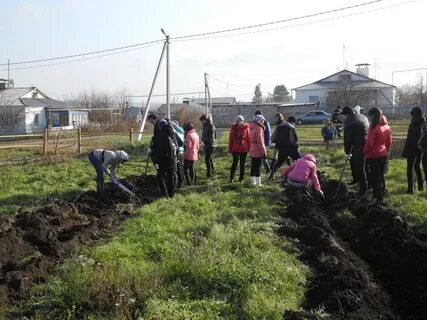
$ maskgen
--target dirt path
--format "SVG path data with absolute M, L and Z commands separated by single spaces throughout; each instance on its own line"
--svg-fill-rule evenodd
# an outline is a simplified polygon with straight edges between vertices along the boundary
M 427 283 L 427 244 L 422 235 L 418 234 L 391 209 L 375 205 L 369 205 L 357 199 L 356 195 L 348 192 L 346 186 L 341 186 L 340 197 L 330 205 L 306 198 L 301 195 L 290 195 L 287 208 L 282 214 L 284 221 L 280 229 L 281 234 L 298 240 L 298 245 L 302 253 L 301 258 L 314 270 L 304 306 L 307 311 L 298 313 L 290 313 L 286 315 L 291 319 L 320 319 L 310 311 L 323 309 L 330 319 L 426 319 Z M 324 181 L 322 186 L 327 200 L 332 198 L 338 185 L 337 181 Z M 343 209 L 348 209 L 347 213 L 343 213 Z
M 129 177 L 125 181 L 136 193 L 138 197 L 130 199 L 122 193 L 110 189 L 102 193 L 91 191 L 84 193 L 72 202 L 67 202 L 59 200 L 35 212 L 20 212 L 15 215 L 5 215 L 0 217 L 0 306 L 13 304 L 28 296 L 30 287 L 34 284 L 44 280 L 54 266 L 58 265 L 77 248 L 82 245 L 87 245 L 110 236 L 113 232 L 117 231 L 123 221 L 131 215 L 131 210 L 136 207 L 147 203 L 159 197 L 153 176 L 148 176 L 143 179 L 139 177 Z

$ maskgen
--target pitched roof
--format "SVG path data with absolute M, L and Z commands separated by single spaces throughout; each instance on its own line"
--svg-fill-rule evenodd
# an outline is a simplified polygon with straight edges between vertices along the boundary
M 342 73 L 347 73 L 351 74 L 363 79 L 364 80 L 355 80 L 353 88 L 362 88 L 364 89 L 369 88 L 373 88 L 396 87 L 393 85 L 389 84 L 371 78 L 351 71 L 346 69 L 340 71 L 321 79 L 310 84 L 305 85 L 292 89 L 295 90 L 305 90 L 328 89 L 332 89 L 336 88 L 336 83 L 339 81 L 324 81 Z
M 58 109 L 70 109 L 68 105 L 64 102 L 48 98 L 21 98 L 22 103 L 26 106 L 31 107 L 44 107 Z
M 25 105 L 20 100 L 20 98 L 24 96 L 36 88 L 34 87 L 29 87 L 27 88 L 10 88 L 3 90 L 0 91 L 0 104 L 4 105 L 15 106 L 21 106 Z
M 125 109 L 125 116 L 128 118 L 134 118 L 136 119 L 141 113 L 143 109 L 142 107 L 131 106 Z

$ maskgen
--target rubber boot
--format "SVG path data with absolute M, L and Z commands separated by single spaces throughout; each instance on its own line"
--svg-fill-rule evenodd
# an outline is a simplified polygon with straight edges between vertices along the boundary
M 260 186 L 262 186 L 261 181 L 262 177 L 261 179 L 261 175 L 260 177 L 256 177 L 257 181 L 257 185 Z
M 252 185 L 256 185 L 257 183 L 257 177 L 251 176 L 251 183 Z

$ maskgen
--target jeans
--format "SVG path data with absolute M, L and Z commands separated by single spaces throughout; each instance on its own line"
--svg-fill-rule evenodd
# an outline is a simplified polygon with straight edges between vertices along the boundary
M 385 189 L 385 179 L 384 174 L 385 166 L 387 159 L 386 155 L 385 157 L 373 158 L 367 158 L 368 166 L 369 164 L 371 182 L 373 191 L 373 196 L 380 201 L 382 201 L 384 197 Z
M 259 177 L 261 176 L 260 173 L 261 168 L 263 159 L 263 157 L 259 157 L 261 158 L 252 158 L 251 163 L 251 171 L 250 175 L 253 177 Z
M 418 152 L 408 155 L 407 160 L 407 175 L 408 187 L 408 191 L 413 191 L 413 173 L 414 169 L 417 177 L 418 184 L 418 187 L 421 191 L 423 188 L 423 179 L 420 167 L 421 159 L 421 151 L 418 151 Z
M 194 185 L 195 183 L 195 179 L 196 175 L 195 171 L 194 164 L 195 161 L 191 160 L 184 160 L 184 176 L 187 184 L 190 185 Z
M 184 182 L 184 175 L 183 164 L 184 160 L 183 159 L 184 155 L 183 154 L 179 154 L 177 157 L 177 188 L 181 188 Z
M 100 192 L 103 190 L 104 186 L 104 171 L 105 171 L 100 160 L 95 157 L 93 152 L 90 152 L 88 156 L 88 158 L 91 163 L 94 167 L 96 171 L 97 175 L 96 184 L 97 182 L 97 191 Z
M 367 188 L 367 181 L 365 169 L 365 157 L 363 151 L 364 150 L 353 150 L 352 152 L 352 156 L 350 159 L 351 173 L 352 171 L 353 180 L 359 184 L 359 194 L 363 196 L 366 194 Z
M 244 177 L 245 167 L 245 163 L 247 155 L 247 153 L 243 153 L 233 152 L 232 154 L 233 160 L 230 172 L 230 180 L 233 180 L 237 167 L 239 161 L 240 159 L 240 168 L 239 181 L 243 181 Z
M 207 171 L 207 177 L 211 177 L 211 176 L 214 171 L 214 167 L 212 157 L 213 150 L 214 148 L 212 144 L 205 144 L 204 148 L 205 156 L 205 160 Z

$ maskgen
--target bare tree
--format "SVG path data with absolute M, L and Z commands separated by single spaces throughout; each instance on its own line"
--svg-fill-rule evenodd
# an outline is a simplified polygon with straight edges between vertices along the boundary
M 4 95 L 0 93 L 0 134 L 10 134 L 17 133 L 21 126 L 25 120 L 25 115 L 23 106 L 18 106 Z
M 397 98 L 398 104 L 400 108 L 404 107 L 419 106 L 423 108 L 426 113 L 427 109 L 427 91 L 422 74 L 417 74 L 417 80 L 412 84 L 405 84 L 398 88 L 397 93 Z
M 345 106 L 350 106 L 361 105 L 365 106 L 369 105 L 372 100 L 376 101 L 376 89 L 372 89 L 368 87 L 364 87 L 362 82 L 357 82 L 352 80 L 350 76 L 348 77 L 342 77 L 339 82 L 337 88 L 333 91 L 329 91 L 327 99 L 327 103 L 330 107 L 334 107 L 338 105 Z
M 128 106 L 128 99 L 129 93 L 126 89 L 122 88 L 123 89 L 118 90 L 113 93 L 113 101 L 116 107 L 122 110 L 123 113 L 125 113 L 125 111 Z

